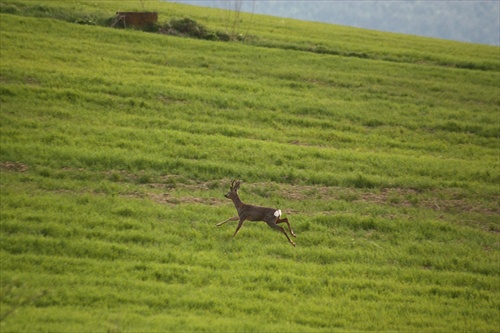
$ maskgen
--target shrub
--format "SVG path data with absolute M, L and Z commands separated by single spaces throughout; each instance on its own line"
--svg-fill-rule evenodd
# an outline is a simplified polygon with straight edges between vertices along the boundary
M 187 18 L 181 19 L 173 19 L 165 26 L 168 34 L 188 37 L 203 38 L 209 34 L 208 30 L 202 25 L 198 23 L 194 20 Z
M 224 32 L 218 31 L 215 33 L 218 39 L 218 40 L 223 41 L 229 41 L 231 40 L 231 36 L 228 34 Z
M 159 32 L 169 35 L 184 37 L 188 37 L 209 40 L 214 40 L 229 41 L 231 37 L 227 34 L 219 31 L 215 32 L 211 31 L 201 24 L 192 19 L 188 18 L 184 18 L 182 19 L 173 19 L 159 28 Z
M 97 22 L 96 24 L 95 19 L 90 16 L 86 16 L 86 17 L 75 20 L 75 23 L 83 25 L 97 25 Z

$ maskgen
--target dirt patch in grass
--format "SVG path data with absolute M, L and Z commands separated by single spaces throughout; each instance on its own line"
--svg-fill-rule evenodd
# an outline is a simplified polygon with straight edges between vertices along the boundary
M 475 197 L 458 189 L 435 189 L 423 191 L 407 188 L 362 189 L 339 187 L 303 185 L 292 185 L 269 182 L 243 183 L 241 191 L 243 195 L 252 193 L 257 196 L 266 197 L 275 196 L 297 201 L 316 199 L 321 200 L 341 200 L 356 203 L 368 203 L 380 205 L 388 205 L 406 208 L 424 208 L 446 213 L 458 214 L 463 213 L 474 213 L 496 218 L 500 213 L 500 195 L 484 198 Z M 190 179 L 177 175 L 160 175 L 144 171 L 132 172 L 116 170 L 110 170 L 102 172 L 108 180 L 116 182 L 132 182 L 143 188 L 142 195 L 135 194 L 131 196 L 147 197 L 156 202 L 163 204 L 191 204 L 222 205 L 228 202 L 222 196 L 229 187 L 230 179 L 220 179 L 202 182 Z M 21 162 L 5 161 L 0 163 L 0 171 L 15 172 L 28 172 L 31 168 Z M 206 197 L 194 194 L 197 192 L 213 190 L 220 189 L 221 197 Z M 86 171 L 84 169 L 62 168 L 67 173 Z M 194 195 L 180 194 L 183 192 L 193 192 Z M 180 193 L 174 195 L 174 190 Z
M 0 170 L 6 171 L 17 172 L 25 172 L 29 170 L 29 167 L 25 164 L 18 162 L 4 161 L 6 162 L 0 162 Z
M 482 202 L 480 198 L 473 198 L 469 195 L 452 189 L 421 191 L 403 188 L 386 188 L 374 190 L 367 190 L 351 188 L 302 185 L 286 185 L 266 182 L 262 183 L 243 183 L 240 192 L 244 195 L 248 193 L 253 193 L 263 197 L 274 196 L 280 196 L 290 200 L 298 201 L 314 199 L 323 200 L 343 200 L 349 202 L 361 202 L 410 208 L 425 208 L 446 213 L 476 213 L 488 216 L 498 216 L 500 212 L 500 197 L 488 198 Z M 153 199 L 158 202 L 175 203 L 198 203 L 214 205 L 223 204 L 227 201 L 223 198 L 175 197 L 171 196 L 166 193 L 162 195 L 155 195 Z M 189 189 L 194 191 L 207 190 L 215 188 L 222 188 L 231 182 L 227 180 L 216 180 L 207 182 L 188 181 L 175 183 L 175 187 L 181 189 Z M 167 189 L 169 185 L 163 182 L 156 184 L 147 184 L 157 189 L 163 188 Z
M 299 201 L 314 198 L 321 199 L 342 200 L 350 202 L 363 202 L 404 207 L 426 208 L 439 211 L 456 213 L 465 212 L 471 212 L 489 215 L 496 215 L 500 214 L 500 197 L 487 198 L 490 205 L 485 204 L 474 198 L 468 197 L 458 192 L 449 189 L 445 190 L 432 190 L 424 192 L 412 189 L 398 188 L 385 188 L 372 191 L 350 188 L 333 187 L 311 186 L 283 186 L 279 189 L 283 197 L 293 200 Z

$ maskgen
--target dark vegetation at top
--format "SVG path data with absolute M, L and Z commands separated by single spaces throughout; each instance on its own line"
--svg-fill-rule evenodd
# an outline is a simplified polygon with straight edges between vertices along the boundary
M 23 15 L 37 17 L 46 17 L 84 25 L 97 25 L 106 27 L 127 28 L 121 21 L 117 24 L 116 16 L 108 16 L 103 13 L 95 12 L 97 13 L 74 12 L 55 7 L 56 8 L 39 5 L 29 6 L 25 4 L 2 4 L 0 6 L 0 12 L 12 14 Z M 233 39 L 238 39 L 238 36 L 233 36 L 221 31 L 212 31 L 200 23 L 188 17 L 180 19 L 174 18 L 167 22 L 148 24 L 141 27 L 133 27 L 137 29 L 147 32 L 159 33 L 176 36 L 218 41 L 229 41 Z
M 218 30 L 211 30 L 204 25 L 191 18 L 173 18 L 167 22 L 148 25 L 140 29 L 147 32 L 160 33 L 176 36 L 218 41 L 238 41 L 257 46 L 326 54 L 349 57 L 399 62 L 422 63 L 433 65 L 478 70 L 500 70 L 500 61 L 492 62 L 458 61 L 450 59 L 438 59 L 417 54 L 388 54 L 383 51 L 349 50 L 335 48 L 320 44 L 272 40 L 252 34 L 242 33 L 233 30 L 229 32 Z M 62 8 L 43 5 L 20 3 L 0 3 L 0 13 L 6 13 L 37 17 L 43 17 L 81 24 L 111 27 L 116 20 L 116 16 L 111 16 L 101 11 L 89 12 L 85 10 L 71 11 Z
M 184 18 L 182 19 L 173 19 L 163 25 L 159 25 L 158 30 L 160 33 L 164 33 L 168 35 L 171 35 L 183 37 L 200 38 L 198 39 L 212 40 L 229 41 L 233 38 L 229 34 L 219 31 L 211 31 L 203 25 L 192 19 L 188 18 Z

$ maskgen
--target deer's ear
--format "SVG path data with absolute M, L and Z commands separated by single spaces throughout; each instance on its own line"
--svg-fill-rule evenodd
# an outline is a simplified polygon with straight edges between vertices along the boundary
M 237 190 L 239 189 L 240 185 L 240 181 L 237 181 L 234 186 L 234 189 Z

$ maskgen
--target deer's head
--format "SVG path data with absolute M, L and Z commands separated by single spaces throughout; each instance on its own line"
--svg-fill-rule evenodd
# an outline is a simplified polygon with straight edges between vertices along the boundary
M 238 197 L 238 193 L 237 192 L 239 188 L 241 182 L 233 180 L 231 183 L 229 192 L 224 196 L 227 198 L 232 199 Z

